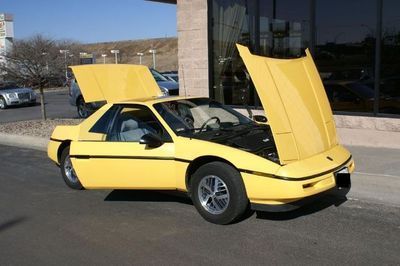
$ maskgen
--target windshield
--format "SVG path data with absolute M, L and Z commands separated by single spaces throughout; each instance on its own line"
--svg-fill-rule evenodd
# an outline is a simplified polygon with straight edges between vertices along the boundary
M 236 127 L 243 125 L 251 125 L 255 123 L 250 119 L 229 107 L 207 98 L 197 98 L 193 99 L 177 100 L 155 104 L 154 107 L 177 135 L 192 136 L 200 135 L 215 131 L 225 130 L 229 131 Z
M 18 87 L 16 84 L 3 84 L 5 85 L 0 85 L 0 90 L 7 90 L 19 88 Z
M 151 68 L 151 72 L 153 76 L 156 81 L 157 82 L 164 81 L 168 81 L 168 79 L 158 72 L 156 70 L 152 69 Z

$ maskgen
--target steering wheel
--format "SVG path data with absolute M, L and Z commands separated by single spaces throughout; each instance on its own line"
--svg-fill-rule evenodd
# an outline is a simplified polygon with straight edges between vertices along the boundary
M 218 117 L 214 116 L 210 118 L 205 121 L 200 128 L 200 132 L 204 131 L 203 130 L 207 125 L 210 121 L 215 120 L 216 120 L 216 123 L 220 124 L 220 119 Z

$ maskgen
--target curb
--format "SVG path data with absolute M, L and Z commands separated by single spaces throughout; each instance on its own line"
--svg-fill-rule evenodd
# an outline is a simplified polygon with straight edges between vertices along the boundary
M 47 151 L 47 147 L 49 139 L 46 138 L 29 136 L 21 135 L 10 134 L 0 133 L 0 144 L 1 144 L 23 148 L 29 148 L 42 151 Z

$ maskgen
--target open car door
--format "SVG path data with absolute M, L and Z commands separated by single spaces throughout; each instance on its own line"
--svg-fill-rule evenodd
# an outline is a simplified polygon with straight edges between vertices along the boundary
M 306 49 L 306 57 L 291 59 L 278 59 L 252 55 L 246 46 L 236 45 L 255 86 L 271 128 L 278 152 L 281 164 L 286 164 L 307 158 L 330 149 L 338 144 L 334 119 L 326 93 L 310 52 Z

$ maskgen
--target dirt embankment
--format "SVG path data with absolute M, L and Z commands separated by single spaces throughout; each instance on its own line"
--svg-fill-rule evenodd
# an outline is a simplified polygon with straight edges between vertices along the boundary
M 157 39 L 134 40 L 111 42 L 87 44 L 83 44 L 82 47 L 87 53 L 95 53 L 97 63 L 103 63 L 102 54 L 107 54 L 106 63 L 114 63 L 115 61 L 114 55 L 110 53 L 110 50 L 119 50 L 120 52 L 119 56 L 121 63 L 139 64 L 139 57 L 136 53 L 143 53 L 142 64 L 152 67 L 153 61 L 152 56 L 149 52 L 150 49 L 156 49 L 156 69 L 160 71 L 170 71 L 178 69 L 178 63 L 177 52 L 178 54 L 177 38 L 155 38 Z
M 45 121 L 41 120 L 36 120 L 22 121 L 6 123 L 0 123 L 0 133 L 3 133 L 17 135 L 21 135 L 39 137 L 50 138 L 52 132 L 57 125 L 76 125 L 83 121 L 82 119 L 49 119 Z

